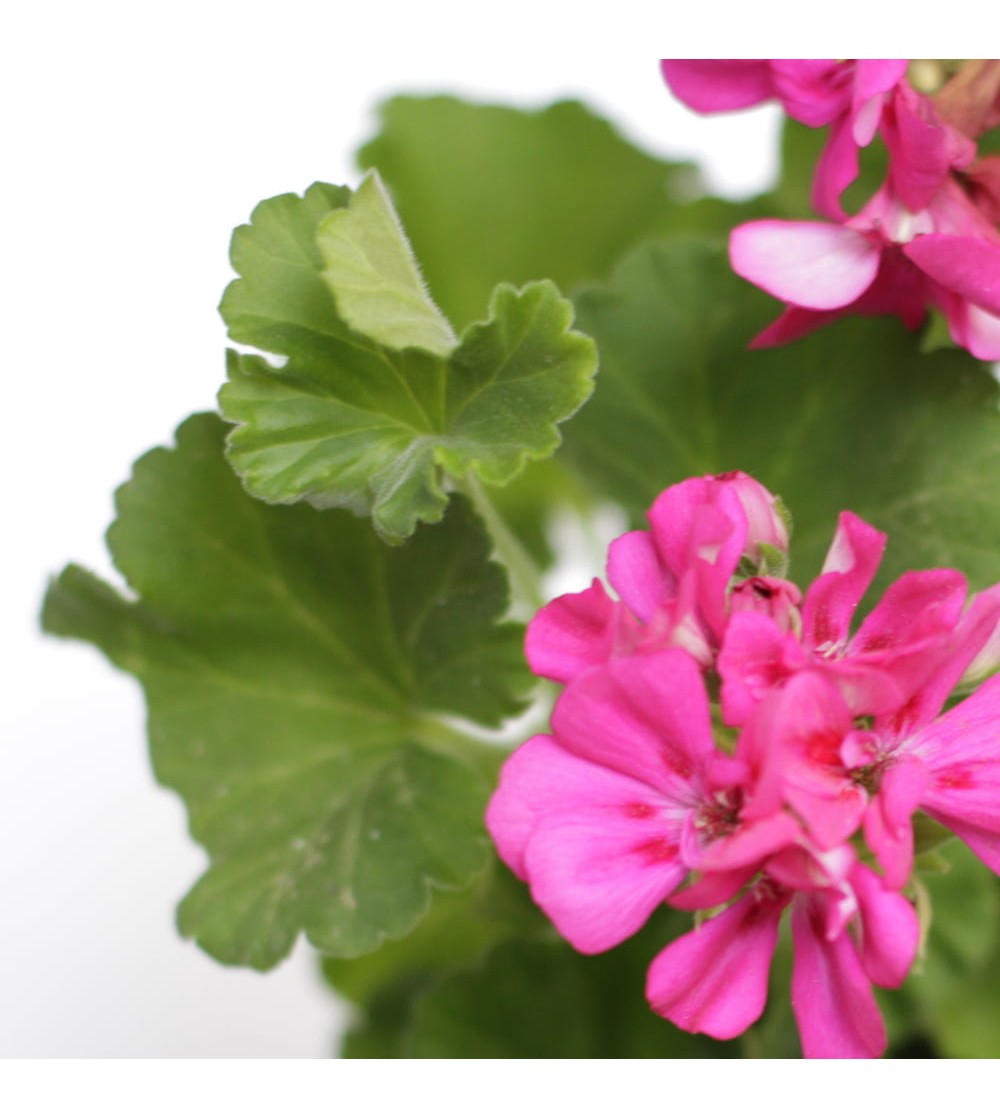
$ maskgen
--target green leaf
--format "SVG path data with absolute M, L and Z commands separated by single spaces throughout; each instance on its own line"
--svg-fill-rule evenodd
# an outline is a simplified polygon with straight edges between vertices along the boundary
M 1000 420 L 997 385 L 986 367 L 961 351 L 920 354 L 917 339 L 893 319 L 847 318 L 787 347 L 750 352 L 746 344 L 780 310 L 773 300 L 733 275 L 723 251 L 704 243 L 679 239 L 641 248 L 624 263 L 612 284 L 584 292 L 577 301 L 579 323 L 598 341 L 602 374 L 592 400 L 565 431 L 567 449 L 579 470 L 628 509 L 638 524 L 657 493 L 688 476 L 742 468 L 784 499 L 795 518 L 792 577 L 802 580 L 817 571 L 832 538 L 839 512 L 849 508 L 890 535 L 879 585 L 909 567 L 958 566 L 979 588 L 997 581 L 1000 571 L 993 542 L 1000 538 Z
M 414 347 L 445 358 L 458 344 L 450 325 L 431 300 L 406 237 L 377 172 L 371 172 L 356 191 L 346 209 L 333 210 L 319 225 L 316 238 L 325 264 L 323 275 L 332 292 L 341 316 L 350 327 L 380 345 L 399 350 Z
M 720 1058 L 740 1055 L 736 1045 L 682 1032 L 650 1010 L 645 998 L 645 974 L 654 955 L 691 923 L 689 918 L 659 913 L 642 932 L 611 952 L 595 957 L 581 956 L 566 944 L 550 938 L 512 940 L 497 947 L 475 968 L 457 971 L 415 998 L 411 1020 L 401 1039 L 402 1056 L 412 1058 L 569 1059 L 589 1058 L 602 1059 Z
M 229 459 L 252 494 L 274 504 L 304 500 L 318 508 L 341 507 L 372 517 L 380 535 L 397 542 L 412 533 L 418 521 L 438 521 L 448 503 L 441 471 L 459 479 L 471 470 L 493 486 L 513 480 L 528 461 L 548 457 L 560 443 L 557 424 L 573 413 L 590 394 L 596 357 L 592 341 L 571 330 L 572 307 L 548 281 L 531 284 L 519 291 L 503 284 L 493 293 L 488 321 L 471 326 L 448 359 L 414 348 L 398 351 L 352 333 L 338 317 L 332 297 L 319 274 L 323 262 L 302 252 L 292 268 L 281 254 L 282 246 L 304 244 L 322 218 L 319 204 L 332 188 L 313 188 L 302 201 L 286 195 L 257 207 L 253 225 L 236 231 L 233 263 L 248 270 L 229 289 L 221 307 L 236 340 L 269 347 L 287 360 L 280 368 L 255 355 L 229 354 L 228 383 L 218 397 L 224 417 L 237 425 L 229 437 Z M 306 307 L 294 323 L 287 301 L 278 303 L 274 321 L 268 322 L 265 303 L 257 297 L 285 280 L 300 291 Z M 366 213 L 340 209 L 325 220 L 347 221 L 350 232 Z M 400 322 L 390 316 L 392 328 L 398 343 Z M 276 277 L 267 277 L 273 258 L 278 261 Z
M 254 210 L 250 223 L 234 230 L 230 251 L 232 265 L 240 277 L 228 285 L 219 308 L 233 340 L 275 354 L 295 354 L 307 369 L 330 360 L 350 334 L 337 315 L 330 292 L 321 275 L 324 263 L 314 236 L 319 222 L 333 211 L 348 205 L 351 195 L 350 189 L 316 182 L 301 197 L 288 193 L 260 203 Z
M 619 255 L 674 216 L 676 201 L 690 199 L 699 187 L 692 166 L 663 162 L 629 145 L 612 127 L 579 104 L 565 101 L 539 111 L 469 104 L 450 97 L 396 97 L 381 106 L 382 132 L 358 153 L 362 167 L 377 167 L 390 189 L 435 298 L 453 323 L 461 327 L 475 319 L 496 284 L 550 278 L 564 290 L 605 276 Z M 709 215 L 699 209 L 700 221 Z
M 445 973 L 475 963 L 495 944 L 514 935 L 534 931 L 546 924 L 545 919 L 527 895 L 527 890 L 495 857 L 488 871 L 465 890 L 437 894 L 426 918 L 405 938 L 386 942 L 373 952 L 354 959 L 328 957 L 323 960 L 323 976 L 341 994 L 359 1006 L 370 1005 L 391 989 L 402 985 L 414 991 Z
M 517 697 L 529 681 L 520 653 L 521 627 L 497 621 L 507 607 L 504 573 L 487 560 L 489 541 L 467 503 L 457 498 L 441 527 L 418 532 L 404 549 L 390 549 L 378 541 L 368 524 L 342 512 L 266 506 L 248 497 L 222 457 L 223 425 L 215 416 L 198 416 L 178 429 L 176 450 L 159 449 L 143 457 L 117 496 L 118 518 L 108 534 L 114 560 L 139 598 L 127 599 L 76 567 L 67 569 L 49 589 L 42 620 L 47 631 L 94 642 L 116 663 L 139 676 L 147 695 L 152 760 L 158 779 L 181 794 L 189 810 L 192 835 L 208 850 L 212 865 L 180 907 L 180 928 L 222 961 L 268 968 L 288 953 L 301 929 L 325 953 L 360 954 L 410 930 L 428 909 L 432 885 L 460 889 L 483 869 L 487 846 L 481 818 L 489 787 L 471 759 L 470 744 L 433 713 L 440 712 L 494 726 L 521 707 Z
M 950 867 L 944 874 L 927 875 L 924 881 L 931 897 L 932 917 L 925 958 L 914 970 L 900 992 L 906 1007 L 905 1021 L 912 1027 L 919 1027 L 936 1042 L 943 1056 L 955 1058 L 997 1058 L 1000 1054 L 1000 894 L 995 875 L 961 843 L 955 839 L 943 850 Z

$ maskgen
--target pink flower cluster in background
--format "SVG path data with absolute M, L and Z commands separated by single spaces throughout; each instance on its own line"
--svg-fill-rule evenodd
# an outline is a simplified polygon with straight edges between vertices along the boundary
M 848 313 L 899 315 L 911 330 L 921 325 L 930 306 L 945 316 L 953 340 L 982 360 L 1000 360 L 1000 156 L 977 157 L 977 139 L 1000 122 L 1000 62 L 968 62 L 933 98 L 916 92 L 906 79 L 907 60 L 661 60 L 663 74 L 674 95 L 699 112 L 729 111 L 776 99 L 791 118 L 812 127 L 829 127 L 828 139 L 815 172 L 811 204 L 830 222 L 761 220 L 734 229 L 729 250 L 735 272 L 787 303 L 786 311 L 752 342 L 756 347 L 784 344 Z M 889 160 L 886 180 L 856 216 L 846 215 L 841 195 L 859 174 L 859 150 L 878 138 L 885 144 Z
M 606 568 L 613 598 L 601 582 L 544 606 L 528 627 L 526 650 L 532 670 L 563 685 L 547 734 L 531 737 L 508 758 L 486 817 L 500 854 L 567 940 L 583 953 L 602 952 L 635 933 L 659 905 L 713 913 L 652 960 L 646 992 L 653 1009 L 685 1030 L 729 1040 L 743 1032 L 762 1014 L 782 914 L 790 913 L 794 955 L 791 998 L 806 1057 L 875 1057 L 885 1049 L 887 1037 L 871 986 L 898 987 L 915 960 L 921 928 L 906 891 L 914 856 L 913 815 L 922 811 L 955 833 L 993 870 L 1000 874 L 1000 677 L 993 677 L 946 713 L 942 707 L 961 680 L 993 670 L 1000 622 L 1000 585 L 969 598 L 964 576 L 949 569 L 909 572 L 893 583 L 856 629 L 854 614 L 881 561 L 886 536 L 851 513 L 842 513 L 821 574 L 804 593 L 784 577 L 789 539 L 781 504 L 756 480 L 740 472 L 688 480 L 663 492 L 648 512 L 649 530 L 628 532 L 611 544 Z

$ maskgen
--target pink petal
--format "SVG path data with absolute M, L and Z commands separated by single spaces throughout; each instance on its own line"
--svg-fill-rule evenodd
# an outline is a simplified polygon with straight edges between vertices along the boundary
M 783 633 L 773 619 L 763 614 L 748 612 L 740 612 L 731 617 L 717 662 L 717 669 L 722 679 L 721 698 L 723 718 L 729 726 L 741 726 L 747 721 L 756 705 L 767 691 L 783 682 L 806 664 L 805 652 L 793 634 Z
M 502 859 L 522 880 L 527 877 L 524 855 L 529 838 L 542 817 L 547 814 L 573 808 L 588 797 L 604 771 L 594 773 L 597 768 L 567 753 L 550 736 L 540 735 L 528 740 L 510 755 L 502 767 L 498 787 L 487 806 L 486 825 Z M 637 784 L 628 794 L 639 801 L 648 798 L 649 789 Z
M 953 630 L 961 615 L 967 597 L 967 582 L 960 572 L 946 569 L 906 572 L 888 588 L 879 602 L 862 624 L 850 644 L 852 654 L 878 654 L 886 658 L 911 643 L 917 643 L 927 635 L 938 636 Z
M 708 700 L 698 666 L 685 652 L 668 648 L 645 656 L 625 658 L 586 672 L 572 679 L 556 705 L 551 719 L 554 732 L 561 745 L 585 759 L 633 777 L 672 796 L 691 798 L 691 784 L 700 762 L 714 751 Z
M 689 871 L 677 858 L 681 817 L 648 786 L 567 753 L 552 739 L 539 735 L 525 743 L 504 764 L 498 789 L 487 808 L 486 825 L 504 861 L 521 877 L 529 880 L 534 898 L 570 942 L 582 952 L 603 951 L 634 933 Z
M 931 205 L 952 169 L 967 166 L 975 157 L 976 145 L 939 118 L 930 99 L 915 92 L 907 83 L 901 83 L 895 88 L 884 119 L 883 135 L 890 154 L 890 181 L 893 192 L 911 213 L 917 213 Z
M 668 569 L 679 579 L 697 562 L 717 568 L 727 581 L 732 575 L 744 550 L 747 538 L 747 515 L 736 493 L 710 476 L 690 479 L 670 487 L 658 496 L 649 511 L 648 517 L 657 551 Z
M 895 988 L 901 984 L 910 970 L 917 953 L 920 936 L 920 924 L 915 909 L 903 895 L 888 888 L 874 871 L 860 863 L 854 867 L 851 878 L 858 904 L 862 928 L 861 959 L 866 974 L 877 986 Z
M 760 868 L 749 866 L 730 871 L 715 871 L 703 874 L 689 885 L 671 895 L 668 899 L 668 903 L 671 907 L 686 911 L 709 910 L 731 900 Z
M 860 147 L 866 146 L 874 138 L 886 93 L 890 92 L 904 79 L 909 59 L 856 59 L 854 63 L 854 79 L 852 115 L 854 119 L 854 139 Z
M 786 302 L 813 310 L 833 310 L 845 307 L 861 296 L 874 280 L 879 268 L 881 249 L 864 235 L 851 229 L 822 223 L 764 220 L 745 224 L 733 230 L 730 237 L 730 257 L 733 268 L 739 275 Z
M 923 271 L 939 284 L 994 316 L 1000 315 L 1000 244 L 975 237 L 955 236 L 933 233 L 918 237 L 902 247 L 905 255 Z
M 752 891 L 733 906 L 669 945 L 654 959 L 648 974 L 646 993 L 653 1010 L 686 1031 L 705 1033 L 720 1040 L 739 1035 L 761 1016 L 766 1001 L 769 970 L 777 940 L 779 919 L 787 900 L 759 900 Z
M 791 1001 L 801 1037 L 804 1057 L 808 1059 L 845 1059 L 878 1057 L 884 1050 L 887 1042 L 884 1025 L 868 979 L 864 973 L 854 943 L 846 932 L 831 941 L 826 938 L 822 911 L 817 903 L 801 901 L 793 909 L 792 926 L 795 957 L 792 976 Z
M 741 471 L 732 471 L 715 476 L 714 480 L 720 488 L 730 491 L 738 500 L 746 516 L 748 529 L 745 550 L 756 563 L 760 559 L 761 543 L 786 553 L 789 545 L 788 527 L 779 511 L 776 497 L 754 478 Z
M 770 64 L 768 60 L 662 59 L 661 72 L 667 84 L 676 97 L 698 112 L 707 113 L 737 110 L 758 104 L 773 97 Z
M 790 306 L 772 323 L 752 339 L 749 345 L 749 349 L 759 349 L 785 345 L 804 337 L 844 316 L 848 312 L 844 309 L 831 312 L 817 312 L 794 306 Z
M 609 582 L 622 600 L 641 621 L 648 622 L 658 607 L 676 590 L 676 581 L 670 572 L 664 569 L 656 550 L 653 539 L 649 532 L 639 530 L 626 533 L 614 540 L 608 550 L 607 570 Z
M 945 313 L 952 338 L 976 357 L 988 361 L 1000 360 L 1000 317 L 993 315 L 956 295 L 938 287 L 937 302 Z
M 821 127 L 831 123 L 848 108 L 850 97 L 849 83 L 852 69 L 843 63 L 828 59 L 773 59 L 771 65 L 776 92 L 787 114 L 794 119 L 811 127 Z
M 637 932 L 651 914 L 689 873 L 678 857 L 677 836 L 664 816 L 641 816 L 639 810 L 654 807 L 649 800 L 628 800 L 626 791 L 613 789 L 613 776 L 606 782 L 608 798 L 600 801 L 596 781 L 592 791 L 596 804 L 578 807 L 574 814 L 545 817 L 532 833 L 524 857 L 533 898 L 576 950 L 589 954 L 604 951 Z
M 761 718 L 767 717 L 770 723 L 768 755 L 764 763 L 776 770 L 784 798 L 801 818 L 808 832 L 823 849 L 830 849 L 848 838 L 861 822 L 867 798 L 863 790 L 854 785 L 843 763 L 842 752 L 844 741 L 854 728 L 851 713 L 836 687 L 817 672 L 801 672 L 790 679 L 769 711 L 761 707 Z
M 886 536 L 849 511 L 840 514 L 836 533 L 819 577 L 806 593 L 803 606 L 803 632 L 805 643 L 821 652 L 846 642 L 854 612 L 874 576 L 885 548 Z
M 740 824 L 732 834 L 714 841 L 705 847 L 700 859 L 693 863 L 697 869 L 707 872 L 722 872 L 756 866 L 768 856 L 794 843 L 802 835 L 800 825 L 788 814 L 779 812 L 769 817 Z
M 567 682 L 586 668 L 603 663 L 611 657 L 614 647 L 616 613 L 619 608 L 609 596 L 600 581 L 595 579 L 591 587 L 582 592 L 560 596 L 541 609 L 528 625 L 525 641 L 525 652 L 528 663 L 535 674 L 562 683 Z
M 901 708 L 884 719 L 877 719 L 874 730 L 899 741 L 911 735 L 920 728 L 925 727 L 935 718 L 965 671 L 990 640 L 1000 620 L 1000 587 L 994 587 L 975 596 L 951 634 L 946 652 L 934 658 L 933 671 L 919 689 Z
M 846 214 L 840 203 L 841 195 L 857 177 L 859 169 L 858 146 L 853 134 L 851 119 L 846 115 L 832 125 L 826 144 L 818 160 L 814 176 L 810 203 L 817 212 L 835 221 L 843 220 Z
M 976 855 L 980 860 L 996 874 L 1000 875 L 1000 832 L 994 829 L 983 829 L 977 828 L 960 819 L 953 818 L 943 813 L 936 811 L 930 814 L 940 823 L 961 839 Z
M 901 889 L 907 882 L 912 867 L 913 853 L 912 816 L 919 804 L 927 782 L 927 768 L 918 758 L 902 756 L 883 773 L 880 789 L 870 803 L 864 818 L 864 832 L 865 840 L 884 871 L 886 885 L 891 889 Z
M 969 303 L 966 307 L 963 328 L 963 344 L 975 358 L 985 361 L 1000 361 L 1000 316 L 993 315 Z
M 950 820 L 965 823 L 980 831 L 1000 834 L 1000 676 L 987 681 L 973 694 L 923 730 L 908 743 L 908 749 L 926 764 L 930 776 L 920 804 L 935 815 L 946 815 Z

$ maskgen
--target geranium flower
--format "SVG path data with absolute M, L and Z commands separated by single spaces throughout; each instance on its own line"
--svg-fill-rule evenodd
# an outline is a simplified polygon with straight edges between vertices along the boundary
M 853 616 L 881 561 L 886 536 L 851 513 L 843 513 L 822 571 L 804 597 L 780 576 L 745 573 L 755 564 L 783 563 L 788 534 L 776 500 L 748 475 L 690 479 L 664 492 L 650 511 L 650 531 L 626 533 L 609 548 L 609 578 L 622 600 L 613 600 L 600 584 L 543 608 L 527 634 L 532 664 L 566 680 L 547 735 L 534 735 L 507 759 L 485 819 L 498 851 L 567 940 L 583 953 L 606 951 L 637 931 L 660 904 L 703 915 L 697 928 L 664 948 L 650 967 L 646 992 L 654 1009 L 681 1027 L 723 1039 L 737 1036 L 762 1014 L 781 915 L 790 911 L 794 952 L 791 998 L 806 1057 L 871 1057 L 882 1053 L 887 1039 L 871 986 L 897 987 L 912 964 L 920 934 L 916 913 L 904 894 L 914 861 L 913 816 L 922 810 L 960 838 L 1000 875 L 1000 675 L 948 710 L 945 705 L 959 681 L 995 662 L 1000 626 L 1000 585 L 968 599 L 964 576 L 948 569 L 904 573 L 852 634 Z M 721 681 L 720 706 L 708 693 Z
M 728 474 L 690 479 L 663 491 L 647 514 L 651 529 L 627 533 L 612 542 L 607 557 L 608 580 L 620 599 L 612 599 L 598 579 L 586 591 L 562 596 L 541 610 L 527 627 L 526 656 L 535 673 L 565 684 L 581 671 L 620 656 L 672 646 L 683 648 L 704 667 L 712 665 L 731 612 L 751 609 L 783 615 L 798 601 L 798 590 L 785 580 L 771 577 L 733 583 L 742 560 L 755 570 L 768 560 L 781 566 L 788 547 L 788 530 L 777 500 L 760 482 L 737 470 Z
M 858 175 L 858 149 L 869 144 L 877 132 L 890 96 L 904 80 L 908 60 L 712 60 L 661 60 L 661 70 L 668 85 L 677 97 L 696 111 L 711 113 L 745 108 L 776 99 L 790 117 L 811 127 L 830 126 L 830 133 L 816 170 L 811 203 L 818 212 L 836 220 L 845 216 L 839 198 Z
M 732 230 L 729 257 L 736 273 L 789 304 L 784 314 L 750 342 L 754 348 L 788 343 L 847 314 L 898 315 L 911 330 L 923 323 L 928 306 L 936 306 L 945 314 L 953 339 L 981 360 L 1000 360 L 1000 233 L 987 221 L 955 180 L 948 177 L 922 211 L 910 212 L 888 187 L 883 187 L 857 216 L 840 225 L 769 220 L 747 223 Z
M 868 1058 L 880 1056 L 887 1044 L 884 1025 L 871 986 L 898 987 L 914 961 L 919 941 L 919 920 L 909 901 L 886 887 L 875 873 L 857 861 L 851 848 L 845 847 L 822 859 L 813 858 L 805 849 L 790 852 L 783 865 L 780 855 L 737 902 L 667 946 L 654 960 L 648 973 L 646 994 L 653 1009 L 683 1029 L 724 1040 L 739 1036 L 761 1016 L 767 999 L 769 974 L 783 912 L 791 906 L 794 956 L 791 989 L 792 1005 L 806 1058 Z
M 885 535 L 847 511 L 842 516 L 820 575 L 804 595 L 799 625 L 784 624 L 762 610 L 732 616 L 717 662 L 722 681 L 721 698 L 724 719 L 731 725 L 741 725 L 764 693 L 806 668 L 821 673 L 836 684 L 854 716 L 881 714 L 899 709 L 933 671 L 938 662 L 947 657 L 966 602 L 968 585 L 960 572 L 944 569 L 907 573 L 891 585 L 854 635 L 850 634 L 853 617 L 879 566 L 886 543 Z
M 535 736 L 519 748 L 505 764 L 487 813 L 487 826 L 504 861 L 531 886 L 532 896 L 568 941 L 582 952 L 601 952 L 633 934 L 694 870 L 710 874 L 725 884 L 725 900 L 741 887 L 771 853 L 794 841 L 801 829 L 787 812 L 757 813 L 752 821 L 742 819 L 742 805 L 752 797 L 747 766 L 714 746 L 708 697 L 697 664 L 682 650 L 667 649 L 648 656 L 619 661 L 584 672 L 569 684 L 553 711 L 552 736 Z

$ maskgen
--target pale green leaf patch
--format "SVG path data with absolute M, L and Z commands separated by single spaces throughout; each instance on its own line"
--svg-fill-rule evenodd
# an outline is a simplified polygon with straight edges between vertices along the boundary
M 318 225 L 317 240 L 325 265 L 322 275 L 330 288 L 342 318 L 354 330 L 379 344 L 395 350 L 414 348 L 445 358 L 458 343 L 450 324 L 434 304 L 421 277 L 414 255 L 378 173 L 372 170 L 354 193 L 347 207 L 333 211 Z

